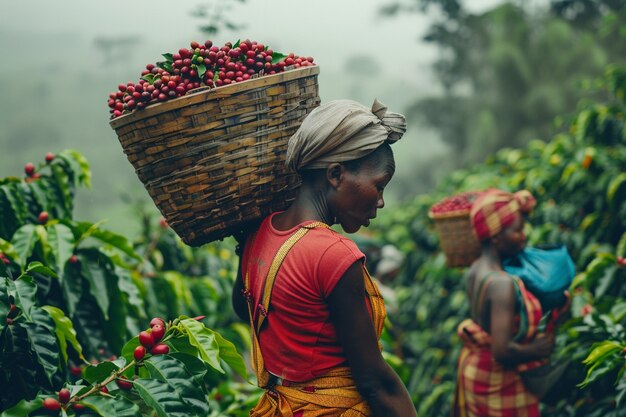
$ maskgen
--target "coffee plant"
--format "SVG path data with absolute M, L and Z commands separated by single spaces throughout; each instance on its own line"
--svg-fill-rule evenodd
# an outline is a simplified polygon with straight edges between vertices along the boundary
M 456 363 L 461 344 L 456 334 L 456 327 L 469 313 L 462 268 L 447 268 L 429 212 L 433 205 L 440 210 L 453 210 L 455 205 L 447 198 L 452 195 L 495 187 L 511 191 L 527 188 L 536 196 L 538 205 L 529 219 L 529 244 L 557 243 L 566 245 L 576 264 L 578 272 L 570 290 L 573 296 L 570 319 L 558 330 L 555 357 L 569 358 L 570 364 L 565 375 L 543 403 L 542 416 L 626 416 L 626 382 L 624 375 L 626 364 L 626 270 L 622 260 L 626 255 L 626 130 L 624 120 L 626 112 L 626 68 L 609 67 L 594 92 L 594 98 L 581 103 L 579 113 L 561 120 L 566 129 L 547 142 L 536 140 L 523 149 L 503 149 L 481 164 L 467 170 L 451 173 L 434 193 L 420 196 L 404 207 L 381 213 L 381 218 L 373 227 L 380 239 L 394 244 L 407 255 L 403 273 L 393 283 L 398 298 L 399 312 L 391 317 L 394 350 L 401 359 L 399 372 L 413 397 L 421 416 L 449 416 L 456 375 Z M 450 207 L 436 206 L 441 201 L 450 201 Z
M 258 390 L 246 380 L 249 376 L 239 351 L 245 349 L 249 342 L 246 327 L 235 321 L 226 294 L 232 285 L 236 260 L 227 241 L 205 248 L 190 249 L 177 240 L 165 222 L 144 217 L 143 237 L 135 242 L 103 228 L 101 224 L 73 220 L 73 199 L 78 187 L 91 185 L 88 162 L 76 151 L 67 150 L 56 155 L 47 154 L 41 164 L 26 163 L 23 177 L 11 177 L 0 180 L 0 384 L 0 416 L 74 415 L 109 416 L 218 416 L 229 410 L 230 415 L 243 415 L 258 396 Z M 232 337 L 239 347 L 223 337 L 222 333 Z
M 186 95 L 189 91 L 203 87 L 213 88 L 241 82 L 255 77 L 283 72 L 287 68 L 297 68 L 315 65 L 313 57 L 300 57 L 291 52 L 287 55 L 274 51 L 264 44 L 247 39 L 236 43 L 226 42 L 221 48 L 208 39 L 203 44 L 192 41 L 189 48 L 182 48 L 176 53 L 166 53 L 161 55 L 166 59 L 155 64 L 148 64 L 141 74 L 141 78 L 138 83 L 130 82 L 118 85 L 118 91 L 110 93 L 108 103 L 112 119 L 135 110 L 144 108 L 153 103 L 161 102 Z

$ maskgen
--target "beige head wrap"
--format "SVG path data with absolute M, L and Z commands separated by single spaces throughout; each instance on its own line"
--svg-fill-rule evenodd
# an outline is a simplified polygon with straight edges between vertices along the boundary
M 375 99 L 371 109 L 351 100 L 335 100 L 321 105 L 315 109 L 306 117 L 298 130 L 289 140 L 286 156 L 286 164 L 294 170 L 324 168 L 330 163 L 354 160 L 364 156 L 373 151 L 386 141 L 392 143 L 400 139 L 406 130 L 406 121 L 403 115 L 387 111 L 387 107 Z

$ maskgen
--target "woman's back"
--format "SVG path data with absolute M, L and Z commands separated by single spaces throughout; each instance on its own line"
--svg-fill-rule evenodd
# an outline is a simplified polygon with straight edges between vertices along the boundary
M 264 326 L 259 336 L 267 370 L 272 374 L 291 381 L 304 381 L 324 374 L 331 368 L 345 364 L 346 357 L 330 318 L 326 299 L 347 269 L 356 262 L 364 259 L 364 255 L 352 241 L 325 227 L 318 227 L 311 230 L 293 246 L 285 258 L 277 274 L 272 292 L 270 308 Z M 282 231 L 272 225 L 273 214 L 262 223 L 254 239 L 254 244 L 244 254 L 244 274 L 248 273 L 254 305 L 259 305 L 267 273 L 274 256 L 281 246 L 301 225 Z M 261 312 L 258 308 L 255 312 L 255 320 Z

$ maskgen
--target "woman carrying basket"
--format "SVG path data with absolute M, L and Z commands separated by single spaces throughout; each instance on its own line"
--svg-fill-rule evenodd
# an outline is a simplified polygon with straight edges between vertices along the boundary
M 534 197 L 526 190 L 513 193 L 492 189 L 483 194 L 472 205 L 470 218 L 475 233 L 481 243 L 481 255 L 471 266 L 467 274 L 467 290 L 469 298 L 471 318 L 463 321 L 458 327 L 458 334 L 463 343 L 458 363 L 457 386 L 454 401 L 453 416 L 472 417 L 539 417 L 539 398 L 528 389 L 522 378 L 522 374 L 545 364 L 554 347 L 554 334 L 539 332 L 542 310 L 538 299 L 526 289 L 521 279 L 506 273 L 503 269 L 503 260 L 516 254 L 524 249 L 526 241 L 524 230 L 524 215 L 530 212 L 536 203 Z M 564 312 L 569 306 L 565 305 L 559 311 Z M 558 311 L 552 317 L 557 318 Z
M 383 360 L 379 340 L 385 315 L 383 299 L 364 266 L 364 255 L 351 240 L 328 227 L 339 223 L 345 232 L 353 233 L 366 226 L 384 204 L 383 191 L 395 172 L 395 164 L 390 144 L 400 139 L 406 128 L 404 116 L 387 111 L 386 107 L 376 101 L 371 109 L 349 100 L 338 100 L 321 105 L 309 114 L 288 144 L 287 164 L 301 175 L 302 181 L 297 197 L 286 211 L 273 214 L 264 219 L 259 228 L 245 239 L 238 278 L 233 293 L 233 305 L 238 315 L 251 323 L 253 337 L 252 360 L 259 384 L 266 391 L 250 415 L 286 417 L 350 416 L 409 417 L 417 414 L 405 388 L 397 375 Z

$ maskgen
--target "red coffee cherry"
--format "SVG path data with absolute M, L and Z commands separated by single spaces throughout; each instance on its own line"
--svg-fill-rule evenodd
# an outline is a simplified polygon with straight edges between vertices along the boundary
M 45 156 L 45 160 L 48 164 L 49 163 L 55 158 L 55 154 L 48 152 Z
M 158 324 L 162 326 L 163 327 L 165 327 L 165 321 L 161 318 L 156 317 L 152 319 L 151 318 L 150 325 L 151 328 Z
M 143 331 L 139 333 L 139 341 L 141 345 L 147 348 L 149 348 L 154 345 L 155 341 L 153 336 L 151 332 L 145 331 Z
M 38 218 L 38 222 L 42 225 L 44 225 L 48 222 L 49 216 L 49 215 L 47 211 L 43 211 L 39 214 Z
M 137 346 L 135 350 L 133 355 L 135 359 L 135 360 L 139 361 L 143 359 L 144 358 L 146 353 L 146 349 L 145 347 L 140 345 L 141 346 Z
M 128 390 L 132 389 L 133 385 L 134 384 L 130 381 L 122 379 L 116 379 L 115 381 L 119 388 L 123 390 Z
M 43 402 L 43 407 L 48 410 L 54 411 L 58 411 L 61 407 L 60 404 L 58 400 L 54 398 L 45 398 Z
M 165 354 L 169 353 L 169 346 L 165 344 L 161 343 L 160 343 L 156 345 L 150 350 L 150 354 L 155 355 Z
M 29 162 L 25 164 L 24 170 L 27 176 L 31 177 L 35 172 L 35 165 L 32 163 Z
M 60 390 L 58 394 L 59 401 L 63 404 L 65 404 L 69 402 L 71 395 L 69 390 L 64 388 Z
M 165 333 L 165 328 L 161 325 L 157 324 L 153 326 L 152 325 L 152 330 L 151 334 L 155 343 L 161 340 Z

